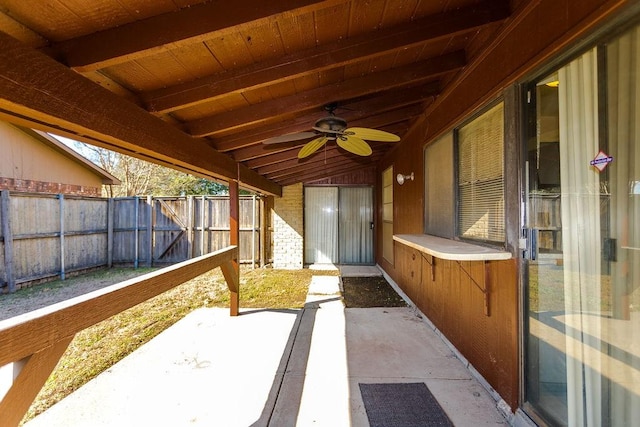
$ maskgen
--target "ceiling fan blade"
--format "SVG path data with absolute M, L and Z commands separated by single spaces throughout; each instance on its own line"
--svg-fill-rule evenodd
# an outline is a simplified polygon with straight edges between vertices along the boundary
M 396 142 L 400 141 L 400 137 L 391 133 L 374 129 L 357 127 L 349 128 L 344 130 L 345 134 L 349 134 L 356 137 L 361 139 L 373 141 L 388 142 Z
M 372 150 L 370 146 L 362 139 L 351 135 L 345 135 L 337 138 L 337 144 L 344 149 L 352 153 L 362 156 L 368 156 L 372 154 Z
M 307 157 L 315 152 L 325 144 L 329 140 L 324 135 L 311 141 L 304 145 L 302 149 L 298 152 L 298 158 L 301 159 Z
M 310 138 L 317 136 L 317 133 L 313 132 L 298 132 L 300 133 L 295 133 L 283 135 L 266 139 L 266 140 L 262 141 L 263 144 L 271 144 L 287 142 L 300 140 Z

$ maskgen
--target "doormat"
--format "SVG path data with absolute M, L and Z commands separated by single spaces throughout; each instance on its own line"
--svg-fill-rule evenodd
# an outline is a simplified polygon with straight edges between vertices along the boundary
M 427 387 L 425 383 L 377 383 L 373 384 L 359 383 L 361 393 L 369 422 L 371 427 L 438 427 L 443 426 L 452 427 L 453 425 L 444 411 Z
M 407 307 L 406 303 L 382 276 L 375 276 L 373 277 L 342 277 L 343 293 L 343 300 L 347 308 L 397 307 Z

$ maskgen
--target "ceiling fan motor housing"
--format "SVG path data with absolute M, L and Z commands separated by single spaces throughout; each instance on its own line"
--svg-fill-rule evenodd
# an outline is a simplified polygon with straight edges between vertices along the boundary
M 321 132 L 326 131 L 340 132 L 347 128 L 347 123 L 344 119 L 334 116 L 330 116 L 318 120 L 315 124 L 314 128 Z

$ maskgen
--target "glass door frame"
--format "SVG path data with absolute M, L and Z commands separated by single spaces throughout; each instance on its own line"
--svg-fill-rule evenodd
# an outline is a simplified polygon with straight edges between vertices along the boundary
M 532 94 L 537 83 L 544 77 L 554 72 L 578 57 L 591 48 L 598 48 L 598 96 L 601 103 L 598 115 L 598 137 L 601 145 L 608 145 L 608 120 L 606 112 L 607 99 L 606 84 L 601 83 L 606 80 L 606 58 L 603 47 L 606 42 L 614 39 L 639 23 L 640 7 L 636 7 L 634 15 L 622 17 L 605 28 L 601 29 L 557 60 L 532 76 L 518 86 L 521 99 L 520 140 L 518 144 L 521 150 L 520 161 L 521 196 L 520 201 L 520 238 L 518 264 L 521 295 L 520 305 L 521 323 L 520 358 L 521 362 L 520 377 L 520 396 L 521 408 L 527 416 L 540 425 L 546 425 L 545 414 L 527 400 L 527 387 L 529 379 L 527 372 L 530 357 L 528 353 L 530 325 L 529 318 L 530 305 L 529 272 L 529 265 L 533 242 L 528 227 L 530 213 L 528 201 L 530 188 L 528 183 L 529 169 L 527 161 L 527 142 L 531 134 L 531 126 L 536 124 L 535 98 Z M 600 229 L 606 233 L 602 250 L 607 251 L 606 240 L 610 240 L 611 227 L 606 224 L 611 214 L 608 210 L 601 217 Z M 602 419 L 607 420 L 612 415 L 606 403 L 602 405 Z M 608 400 L 608 385 L 603 380 L 602 399 Z M 608 268 L 603 260 L 602 274 L 608 274 Z M 607 176 L 601 176 L 600 181 L 607 180 Z

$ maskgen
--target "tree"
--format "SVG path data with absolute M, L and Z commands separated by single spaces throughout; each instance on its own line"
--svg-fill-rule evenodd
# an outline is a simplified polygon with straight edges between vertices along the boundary
M 116 177 L 121 181 L 121 185 L 105 185 L 103 193 L 108 197 L 120 197 L 140 195 L 170 196 L 193 195 L 223 195 L 228 194 L 228 187 L 220 183 L 202 178 L 116 152 L 76 141 L 68 140 L 63 142 L 70 144 L 74 149 L 112 175 Z

